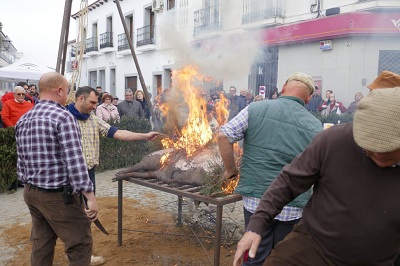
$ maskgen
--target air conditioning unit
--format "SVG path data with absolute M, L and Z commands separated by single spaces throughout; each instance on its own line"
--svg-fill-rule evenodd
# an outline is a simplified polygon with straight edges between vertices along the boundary
M 163 3 L 162 0 L 153 0 L 152 3 L 152 10 L 153 12 L 157 12 L 162 11 L 163 7 Z

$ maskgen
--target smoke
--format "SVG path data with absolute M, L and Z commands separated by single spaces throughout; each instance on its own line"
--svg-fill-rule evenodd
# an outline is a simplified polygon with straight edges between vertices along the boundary
M 193 32 L 188 32 L 188 27 L 180 28 L 175 20 L 180 18 L 177 13 L 179 10 L 164 12 L 158 16 L 159 20 L 157 28 L 159 35 L 162 48 L 167 50 L 171 56 L 175 57 L 175 67 L 180 68 L 186 65 L 193 65 L 197 67 L 202 74 L 212 77 L 215 80 L 234 80 L 240 77 L 247 76 L 257 53 L 261 47 L 260 34 L 255 33 L 243 32 L 236 34 L 229 34 L 229 36 L 224 36 L 224 32 L 217 30 L 219 35 L 217 38 L 197 39 L 193 39 Z M 223 13 L 226 18 L 223 22 L 227 25 L 230 25 L 230 19 L 237 15 Z M 193 23 L 193 21 L 188 21 L 188 23 Z

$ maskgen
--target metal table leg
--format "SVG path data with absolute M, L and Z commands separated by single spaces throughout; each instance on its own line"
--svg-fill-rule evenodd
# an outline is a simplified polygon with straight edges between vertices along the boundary
M 123 188 L 123 182 L 122 180 L 118 180 L 118 246 L 121 246 L 122 244 L 122 206 Z
M 222 226 L 222 222 L 223 206 L 219 206 L 218 204 L 217 209 L 216 229 L 215 245 L 214 246 L 214 266 L 219 266 L 220 264 L 220 250 L 221 244 Z
M 182 208 L 183 198 L 182 196 L 178 196 L 178 225 L 182 225 Z

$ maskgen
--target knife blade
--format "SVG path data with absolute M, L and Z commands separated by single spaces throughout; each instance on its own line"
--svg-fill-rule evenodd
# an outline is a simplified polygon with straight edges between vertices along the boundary
M 100 228 L 100 231 L 107 235 L 109 235 L 109 234 L 105 228 L 103 226 L 99 220 L 100 219 L 98 219 L 94 221 L 94 223 L 98 228 L 99 230 Z M 85 209 L 89 209 L 87 204 L 86 197 L 85 199 L 83 195 L 82 194 L 82 199 L 84 203 L 85 207 Z

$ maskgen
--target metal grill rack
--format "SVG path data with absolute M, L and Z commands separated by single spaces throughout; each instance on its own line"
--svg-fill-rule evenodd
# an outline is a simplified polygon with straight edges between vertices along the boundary
M 183 197 L 215 205 L 217 206 L 216 227 L 216 233 L 214 247 L 214 265 L 216 266 L 220 265 L 221 230 L 222 226 L 223 206 L 232 203 L 240 201 L 242 198 L 239 194 L 223 195 L 219 194 L 205 195 L 201 193 L 202 186 L 187 185 L 167 184 L 155 178 L 152 179 L 131 177 L 118 177 L 113 179 L 113 181 L 118 181 L 118 245 L 122 246 L 122 210 L 123 188 L 123 180 L 157 190 L 173 194 L 178 196 L 178 223 L 182 223 L 182 209 Z

